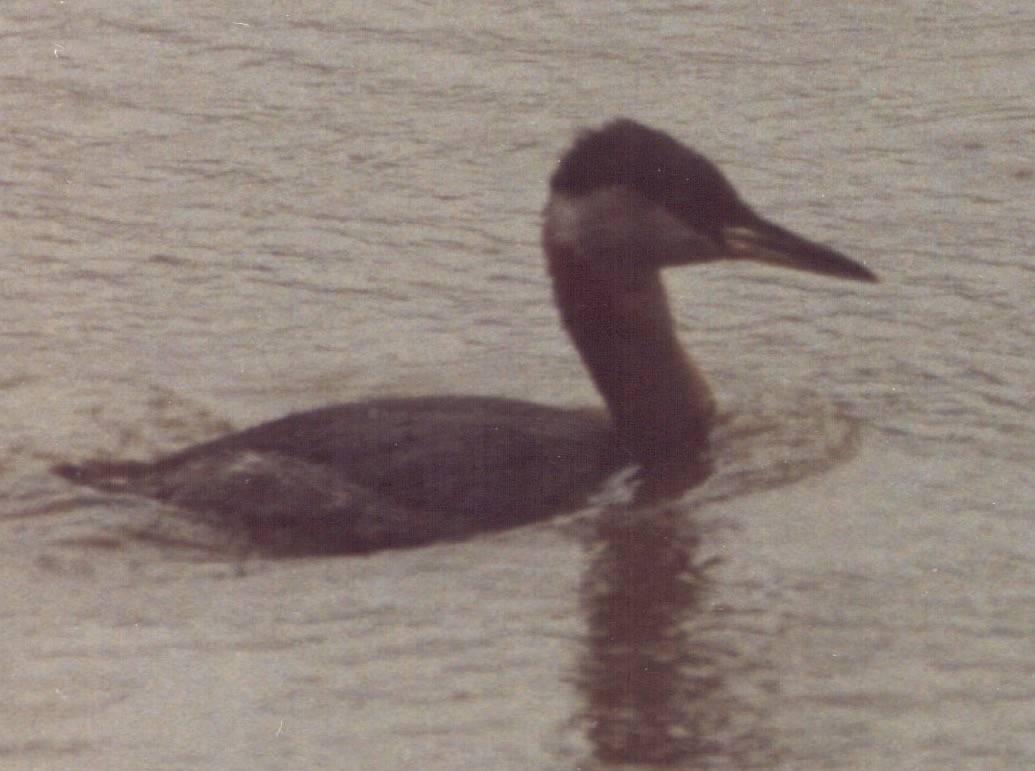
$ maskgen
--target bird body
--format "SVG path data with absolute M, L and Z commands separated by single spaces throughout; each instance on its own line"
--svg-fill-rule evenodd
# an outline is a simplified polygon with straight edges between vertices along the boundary
M 679 343 L 661 276 L 663 268 L 727 259 L 748 259 L 850 279 L 876 281 L 870 271 L 829 248 L 801 238 L 753 213 L 711 162 L 664 133 L 621 118 L 579 137 L 552 174 L 541 239 L 561 319 L 604 401 L 608 411 L 576 410 L 479 395 L 375 399 L 302 412 L 194 446 L 151 462 L 88 461 L 54 468 L 64 478 L 105 491 L 132 493 L 168 502 L 213 524 L 233 528 L 257 548 L 285 552 L 353 552 L 420 543 L 521 524 L 579 507 L 611 474 L 630 465 L 639 468 L 639 493 L 649 499 L 676 496 L 706 476 L 708 438 L 717 410 L 708 383 Z

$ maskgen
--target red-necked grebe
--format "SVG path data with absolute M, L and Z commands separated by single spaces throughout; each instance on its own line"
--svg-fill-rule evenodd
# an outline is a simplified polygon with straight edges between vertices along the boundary
M 875 281 L 874 273 L 830 248 L 805 240 L 755 215 L 711 162 L 664 133 L 622 118 L 578 137 L 552 176 L 541 239 L 561 317 L 607 406 L 607 415 L 490 397 L 462 396 L 375 399 L 298 413 L 186 449 L 150 463 L 93 461 L 54 468 L 64 478 L 105 491 L 127 492 L 167 501 L 208 521 L 233 528 L 258 548 L 287 552 L 350 552 L 415 544 L 523 523 L 578 507 L 613 472 L 633 464 L 640 466 L 643 496 L 676 495 L 705 474 L 708 436 L 716 408 L 706 381 L 679 345 L 660 275 L 661 268 L 728 259 L 747 259 L 848 279 Z

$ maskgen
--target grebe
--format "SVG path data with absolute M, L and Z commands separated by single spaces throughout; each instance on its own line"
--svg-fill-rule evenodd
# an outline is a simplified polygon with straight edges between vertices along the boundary
M 460 396 L 374 399 L 302 412 L 194 446 L 149 463 L 92 461 L 53 468 L 62 477 L 103 491 L 126 492 L 166 501 L 213 524 L 230 528 L 256 548 L 288 553 L 353 552 L 424 543 L 524 523 L 576 508 L 614 472 L 632 464 L 639 467 L 641 496 L 678 495 L 707 474 L 707 440 L 717 410 L 708 384 L 679 344 L 660 274 L 661 268 L 727 259 L 747 259 L 844 278 L 876 282 L 875 274 L 830 248 L 806 240 L 755 215 L 711 162 L 666 134 L 624 118 L 580 135 L 552 174 L 541 238 L 561 318 L 606 404 L 607 414 L 490 397 Z

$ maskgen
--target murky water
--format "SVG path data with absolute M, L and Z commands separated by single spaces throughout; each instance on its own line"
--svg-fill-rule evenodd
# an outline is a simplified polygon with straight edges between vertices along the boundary
M 0 244 L 0 429 L 0 547 L 2 551 L 0 764 L 5 767 L 414 768 L 590 768 L 610 763 L 781 767 L 1020 768 L 1035 763 L 1035 521 L 1032 218 L 1035 14 L 1023 3 L 803 7 L 464 3 L 249 5 L 14 3 L 0 10 L 8 54 L 0 76 Z M 709 376 L 730 421 L 718 435 L 720 470 L 676 510 L 589 515 L 458 543 L 350 559 L 242 562 L 175 545 L 163 512 L 138 501 L 77 491 L 46 473 L 50 462 L 91 456 L 144 457 L 303 407 L 385 393 L 492 393 L 567 406 L 597 400 L 557 322 L 537 248 L 546 176 L 575 128 L 623 113 L 667 130 L 713 157 L 760 212 L 869 264 L 884 280 L 876 289 L 746 265 L 715 265 L 666 275 L 686 343 Z

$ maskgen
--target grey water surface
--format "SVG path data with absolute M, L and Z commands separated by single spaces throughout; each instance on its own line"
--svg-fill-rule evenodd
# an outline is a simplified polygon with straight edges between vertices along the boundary
M 1035 766 L 1035 194 L 1035 13 L 1027 2 L 846 4 L 498 2 L 6 2 L 0 12 L 4 54 L 0 68 L 0 556 L 0 768 L 151 768 L 562 769 L 611 767 L 1020 768 Z M 723 407 L 715 476 L 677 505 L 650 511 L 624 509 L 620 485 L 579 515 L 461 542 L 354 558 L 266 560 L 226 553 L 153 503 L 75 489 L 47 472 L 52 463 L 89 457 L 144 458 L 302 408 L 389 393 L 485 393 L 575 407 L 598 401 L 557 321 L 538 249 L 538 226 L 551 166 L 576 129 L 623 114 L 663 129 L 714 158 L 758 211 L 871 267 L 883 283 L 863 286 L 745 264 L 718 264 L 666 274 L 682 338 L 710 379 Z

